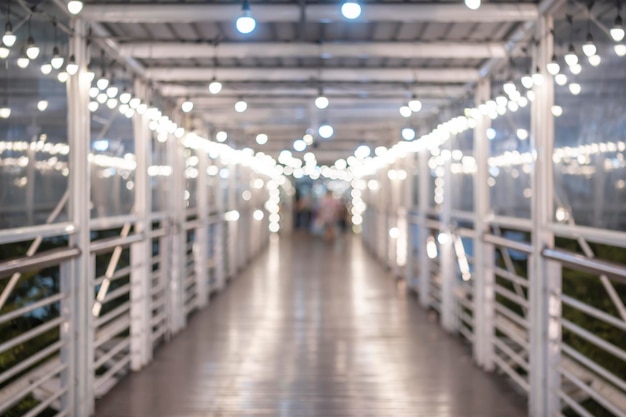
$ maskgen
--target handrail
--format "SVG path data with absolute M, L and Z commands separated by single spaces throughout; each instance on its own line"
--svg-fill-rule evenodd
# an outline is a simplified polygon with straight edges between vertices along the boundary
M 626 283 L 626 266 L 619 264 L 597 259 L 593 259 L 568 251 L 562 249 L 544 248 L 541 253 L 545 258 L 559 262 L 564 265 L 595 274 L 600 275 L 606 275 L 616 279 L 622 283 Z
M 91 243 L 90 248 L 90 253 L 98 255 L 109 252 L 118 246 L 122 247 L 126 247 L 133 243 L 143 240 L 145 236 L 141 233 L 136 233 L 138 234 L 133 234 L 126 237 L 116 237 L 112 238 L 104 239 Z
M 23 257 L 6 261 L 0 263 L 0 279 L 17 273 L 22 273 L 41 269 L 63 263 L 79 256 L 81 252 L 79 248 L 75 247 L 70 247 L 68 248 L 61 248 L 42 252 L 29 257 Z
M 528 254 L 533 254 L 532 245 L 528 244 L 529 243 L 520 242 L 486 233 L 482 235 L 482 240 L 487 243 L 490 243 L 495 245 L 504 247 L 509 249 L 516 250 Z

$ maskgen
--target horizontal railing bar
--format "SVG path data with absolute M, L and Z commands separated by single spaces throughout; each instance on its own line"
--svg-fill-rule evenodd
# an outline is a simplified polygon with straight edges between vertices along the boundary
M 504 360 L 496 355 L 493 359 L 500 369 L 504 372 L 515 382 L 523 389 L 527 392 L 530 392 L 530 387 L 527 381 L 513 370 Z
M 150 221 L 153 222 L 165 220 L 167 217 L 167 213 L 165 212 L 152 212 L 154 213 L 150 213 Z
M 10 398 L 2 404 L 0 404 L 0 414 L 3 413 L 13 405 L 23 398 L 26 395 L 32 392 L 47 381 L 67 368 L 67 365 L 63 364 L 60 364 L 34 382 L 30 384 L 23 389 L 16 393 L 12 394 L 11 398 Z
M 102 230 L 119 228 L 129 223 L 133 224 L 138 221 L 138 217 L 132 213 L 128 215 L 123 215 L 91 219 L 89 223 L 90 230 L 95 231 Z
M 95 337 L 94 346 L 96 348 L 100 347 L 103 344 L 110 340 L 116 335 L 129 328 L 130 326 L 130 318 L 122 316 L 116 323 L 103 328 L 98 330 Z
M 0 316 L 0 324 L 16 318 L 39 308 L 58 302 L 67 297 L 67 295 L 61 293 L 46 298 L 41 300 L 34 303 L 29 304 L 19 309 L 11 311 L 8 313 Z
M 590 413 L 577 402 L 560 390 L 558 393 L 561 400 L 565 401 L 565 403 L 578 413 L 581 417 L 595 417 Z
M 26 414 L 21 417 L 33 417 L 37 416 L 51 404 L 58 399 L 68 391 L 68 387 L 65 387 L 54 393 L 48 398 L 44 401 L 39 403 L 37 406 L 32 409 Z
M 473 229 L 459 227 L 454 229 L 454 233 L 460 236 L 468 238 L 474 239 L 477 235 L 476 231 Z
M 152 333 L 152 342 L 154 343 L 156 340 L 157 339 L 162 336 L 167 332 L 167 327 L 164 325 Z
M 114 318 L 130 310 L 130 302 L 125 302 L 125 303 L 114 309 L 110 311 L 104 315 L 99 317 L 95 322 L 95 327 L 99 327 L 106 323 L 110 321 Z
M 94 365 L 94 370 L 102 366 L 116 355 L 125 349 L 130 347 L 130 340 L 128 339 L 119 343 L 113 348 L 97 359 Z
M 522 218 L 497 215 L 495 215 L 490 218 L 489 224 L 498 225 L 508 229 L 513 229 L 523 231 L 531 231 L 533 227 L 531 219 L 526 219 Z
M 564 224 L 552 223 L 548 226 L 557 236 L 573 239 L 583 238 L 588 241 L 620 247 L 626 247 L 626 233 L 622 231 L 618 231 L 599 228 L 588 227 L 584 226 Z
M 132 269 L 132 267 L 130 266 L 126 266 L 114 272 L 114 274 L 110 277 L 103 276 L 99 277 L 94 280 L 94 286 L 100 285 L 106 278 L 110 281 L 114 281 L 118 279 L 123 278 L 131 273 Z
M 529 304 L 527 300 L 519 296 L 513 292 L 501 286 L 496 284 L 494 287 L 496 293 L 510 300 L 511 301 L 515 302 L 521 306 L 528 308 Z
M 3 352 L 42 334 L 47 331 L 52 329 L 55 327 L 60 326 L 63 321 L 63 317 L 58 317 L 58 318 L 51 320 L 32 329 L 0 345 L 0 353 Z
M 166 313 L 165 312 L 161 312 L 151 318 L 151 325 L 154 326 L 155 326 L 164 321 L 167 317 Z
M 474 325 L 473 318 L 465 313 L 460 313 L 459 316 L 460 319 L 466 323 L 472 325 Z
M 529 346 L 528 341 L 516 334 L 508 328 L 503 326 L 503 325 L 496 320 L 495 323 L 495 327 L 509 338 L 526 350 L 528 350 Z
M 425 225 L 426 227 L 431 229 L 440 230 L 442 227 L 442 223 L 439 221 L 438 220 L 426 219 L 425 221 Z
M 529 368 L 529 363 L 523 359 L 520 355 L 512 350 L 508 345 L 498 338 L 494 338 L 494 345 L 520 366 L 526 371 L 528 372 Z
M 581 327 L 576 325 L 570 321 L 565 319 L 561 319 L 562 326 L 566 329 L 574 333 L 590 342 L 595 345 L 621 359 L 621 360 L 626 361 L 626 351 L 625 351 L 601 338 L 593 334 L 587 330 Z
M 484 242 L 509 249 L 516 250 L 528 254 L 532 254 L 532 245 L 528 244 L 529 243 L 520 242 L 509 239 L 503 237 L 490 234 L 483 234 L 482 238 Z
M 131 289 L 131 284 L 127 284 L 113 291 L 107 293 L 103 300 L 102 299 L 102 304 L 108 303 L 108 302 L 126 294 L 129 294 Z
M 167 236 L 167 232 L 165 228 L 158 228 L 160 229 L 155 229 L 148 232 L 150 238 L 152 239 L 161 238 Z
M 473 343 L 474 339 L 474 337 L 472 333 L 464 326 L 460 326 L 459 331 L 468 341 Z
M 527 329 L 529 328 L 529 324 L 525 318 L 519 316 L 514 312 L 500 303 L 495 303 L 494 305 L 496 312 L 500 313 L 507 318 L 512 321 Z
M 626 417 L 626 413 L 619 409 L 600 394 L 594 389 L 590 386 L 582 381 L 576 376 L 567 370 L 559 366 L 559 372 L 578 387 L 589 395 L 597 402 L 616 416 L 621 417 Z
M 203 222 L 201 220 L 197 219 L 190 221 L 188 221 L 183 223 L 183 229 L 187 231 L 192 229 L 196 229 L 201 227 L 203 226 Z
M 134 243 L 138 242 L 144 239 L 146 237 L 141 233 L 135 233 L 137 234 L 132 234 L 126 237 L 116 237 L 112 238 L 104 239 L 91 243 L 90 248 L 90 252 L 97 255 L 106 253 L 110 252 L 117 247 L 127 247 Z
M 544 248 L 541 253 L 545 258 L 559 262 L 565 266 L 571 267 L 594 274 L 601 275 L 603 274 L 614 278 L 621 282 L 626 284 L 626 268 L 622 265 L 598 259 L 591 259 L 573 252 L 560 249 Z
M 79 256 L 81 252 L 79 248 L 75 247 L 54 249 L 38 253 L 29 257 L 23 257 L 6 261 L 0 262 L 0 279 L 17 273 L 23 273 L 42 269 L 60 264 L 66 262 Z
M 615 317 L 595 308 L 575 299 L 564 294 L 561 294 L 560 298 L 563 303 L 571 307 L 576 309 L 605 322 L 621 329 L 622 330 L 626 331 L 626 322 L 619 318 Z
M 505 279 L 518 284 L 527 288 L 529 286 L 529 282 L 527 279 L 500 267 L 494 267 L 494 273 L 498 276 Z
M 126 366 L 130 363 L 131 359 L 129 355 L 117 363 L 104 374 L 97 378 L 94 382 L 94 390 L 99 397 L 105 393 L 103 392 L 99 392 L 103 386 L 119 372 Z
M 32 240 L 38 237 L 45 238 L 75 233 L 76 229 L 71 222 L 65 222 L 61 223 L 47 224 L 40 225 L 5 229 L 0 231 L 0 245 Z
M 463 220 L 470 221 L 475 221 L 476 216 L 474 212 L 469 211 L 455 210 L 451 210 L 451 212 L 450 213 L 452 217 Z
M 561 350 L 571 357 L 610 382 L 626 393 L 626 382 L 607 370 L 603 367 L 598 364 L 580 353 L 568 345 L 562 342 L 561 345 Z
M 36 363 L 42 360 L 53 353 L 61 349 L 65 343 L 64 341 L 57 341 L 57 342 L 47 347 L 10 368 L 4 372 L 0 376 L 0 384 L 11 378 Z

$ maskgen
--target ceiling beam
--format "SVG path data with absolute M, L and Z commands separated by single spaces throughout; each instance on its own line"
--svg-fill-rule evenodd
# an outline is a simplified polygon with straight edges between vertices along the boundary
M 312 97 L 318 95 L 318 87 L 310 84 L 296 84 L 291 86 L 280 83 L 228 83 L 224 82 L 222 92 L 217 96 L 211 94 L 206 86 L 189 86 L 163 83 L 159 85 L 161 94 L 166 97 L 201 97 L 205 96 L 214 97 L 225 95 L 274 97 L 272 96 Z M 392 96 L 400 98 L 407 97 L 410 92 L 415 92 L 419 97 L 444 98 L 458 97 L 464 93 L 463 87 L 459 85 L 427 85 L 423 84 L 410 86 L 410 91 L 406 84 L 400 83 L 374 84 L 352 83 L 323 83 L 324 94 L 330 97 L 335 96 L 349 97 L 388 98 Z
M 222 81 L 246 81 L 250 80 L 265 81 L 307 81 L 314 80 L 351 81 L 370 82 L 374 81 L 411 83 L 416 81 L 434 83 L 459 83 L 479 80 L 479 74 L 477 70 L 469 68 L 422 68 L 418 69 L 406 68 L 265 68 L 255 68 L 239 67 L 227 68 L 221 67 L 216 69 L 197 67 L 156 67 L 147 70 L 147 76 L 157 81 L 209 81 L 215 76 Z
M 326 59 L 334 57 L 349 58 L 370 58 L 374 57 L 411 59 L 416 58 L 463 59 L 492 58 L 504 58 L 506 54 L 504 44 L 495 42 L 341 42 L 320 44 L 307 42 L 236 42 L 222 43 L 215 46 L 208 43 L 168 42 L 136 42 L 120 44 L 120 55 L 143 59 L 182 59 L 223 58 L 246 58 L 250 57 L 273 58 L 322 58 Z
M 372 21 L 411 22 L 506 22 L 535 20 L 538 16 L 538 9 L 536 5 L 528 3 L 484 3 L 478 11 L 469 10 L 463 3 L 458 3 L 366 4 L 363 8 L 363 13 L 356 21 L 366 22 Z M 92 21 L 119 23 L 179 23 L 202 22 L 221 22 L 234 21 L 241 13 L 241 6 L 237 4 L 134 4 L 86 4 L 80 16 Z M 251 8 L 252 16 L 259 22 L 301 22 L 301 7 L 296 4 L 253 4 Z M 312 22 L 345 21 L 340 12 L 340 4 L 310 4 L 305 7 L 306 20 Z

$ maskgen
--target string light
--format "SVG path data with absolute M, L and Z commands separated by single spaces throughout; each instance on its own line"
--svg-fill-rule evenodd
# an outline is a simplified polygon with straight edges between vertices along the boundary
M 49 104 L 47 100 L 40 100 L 37 104 L 37 108 L 40 112 L 44 112 L 48 107 L 48 103 Z
M 598 55 L 593 55 L 588 58 L 590 65 L 594 66 L 595 67 L 599 66 L 601 63 L 601 57 Z
M 557 63 L 557 59 L 556 55 L 553 55 L 552 60 L 547 65 L 547 69 L 550 74 L 554 76 L 556 76 L 560 71 L 560 66 L 558 62 Z
M 465 6 L 472 10 L 477 10 L 480 8 L 481 4 L 481 0 L 465 0 Z
M 319 127 L 318 131 L 319 135 L 324 139 L 329 139 L 334 134 L 334 130 L 332 126 L 328 123 L 324 123 Z
M 246 101 L 242 99 L 241 99 L 235 103 L 235 111 L 239 113 L 242 113 L 246 111 L 248 106 Z
M 123 91 L 120 95 L 119 99 L 122 104 L 129 104 L 132 98 L 132 97 L 131 93 L 128 92 L 126 88 L 125 87 Z
M 576 54 L 575 48 L 573 44 L 570 44 L 568 50 L 567 54 L 564 57 L 566 64 L 571 67 L 572 66 L 578 64 L 578 57 Z
M 268 135 L 266 134 L 261 133 L 256 136 L 256 143 L 260 145 L 263 145 L 267 143 L 269 138 L 268 139 Z M 305 143 L 306 145 L 306 142 Z
M 182 111 L 186 113 L 192 112 L 194 105 L 195 104 L 188 99 L 186 101 L 182 103 L 181 108 Z
M 612 38 L 615 42 L 620 42 L 624 39 L 625 35 L 625 33 L 621 16 L 618 11 L 618 14 L 615 20 L 614 26 L 610 29 L 610 34 Z
M 71 55 L 68 61 L 68 63 L 66 67 L 66 70 L 68 74 L 73 76 L 77 73 L 79 68 L 74 55 Z
M 221 83 L 214 77 L 212 81 L 209 85 L 209 92 L 214 95 L 220 93 L 222 89 L 222 83 Z
M 67 8 L 69 12 L 73 15 L 77 15 L 78 14 L 82 11 L 83 7 L 83 1 L 72 0 L 67 3 Z
M 597 48 L 593 41 L 592 33 L 588 33 L 587 35 L 586 42 L 582 47 L 583 53 L 588 57 L 594 56 L 597 52 Z
M 408 106 L 412 112 L 416 113 L 420 111 L 422 108 L 422 104 L 415 94 L 414 94 L 411 99 L 408 103 Z
M 7 21 L 5 25 L 5 32 L 2 39 L 3 44 L 8 48 L 13 47 L 15 43 L 17 38 L 13 33 L 13 27 L 10 21 L 11 9 L 11 1 L 9 0 L 7 3 Z
M 42 74 L 47 75 L 51 73 L 53 68 L 51 64 L 50 64 L 45 63 L 41 65 L 40 69 L 42 73 Z
M 351 20 L 358 18 L 361 14 L 362 10 L 360 5 L 357 1 L 353 0 L 346 0 L 341 7 L 341 12 L 344 17 Z
M 239 32 L 243 34 L 248 34 L 252 32 L 256 28 L 256 23 L 255 19 L 251 16 L 250 9 L 250 5 L 249 0 L 243 0 L 242 10 L 242 14 L 236 21 L 236 27 Z
M 402 134 L 402 138 L 407 141 L 411 141 L 415 139 L 416 135 L 416 133 L 414 129 L 406 127 L 407 128 L 403 128 L 401 134 Z
M 407 118 L 411 117 L 412 113 L 413 113 L 411 109 L 408 105 L 404 105 L 400 107 L 399 111 L 401 116 Z
M 319 109 L 325 109 L 328 107 L 329 103 L 329 99 L 325 96 L 323 95 L 323 91 L 320 89 L 318 97 L 315 100 L 315 106 Z

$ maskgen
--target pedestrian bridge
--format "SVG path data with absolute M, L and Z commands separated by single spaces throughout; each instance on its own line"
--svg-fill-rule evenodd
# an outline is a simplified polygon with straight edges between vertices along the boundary
M 4 29 L 0 51 L 0 417 L 416 416 L 435 417 L 626 417 L 626 57 L 621 2 L 460 0 L 276 1 L 35 1 L 3 0 L 0 9 Z M 324 240 L 318 223 L 307 224 L 326 189 L 343 202 L 345 231 L 330 243 Z

